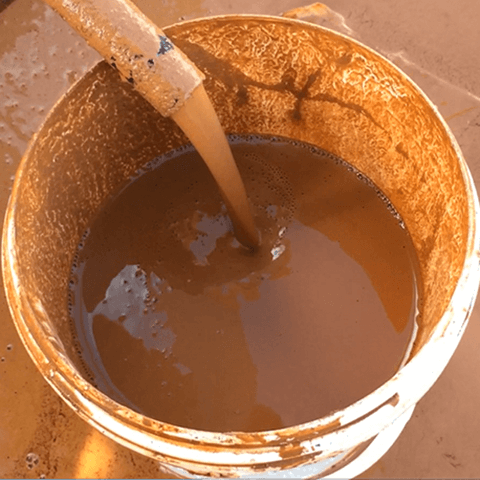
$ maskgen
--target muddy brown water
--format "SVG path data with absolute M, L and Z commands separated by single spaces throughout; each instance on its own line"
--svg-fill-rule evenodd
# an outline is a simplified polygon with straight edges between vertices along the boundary
M 155 419 L 190 428 L 215 431 L 249 431 L 273 429 L 309 421 L 351 404 L 381 385 L 397 371 L 411 340 L 418 301 L 415 253 L 408 233 L 386 199 L 368 180 L 339 159 L 306 144 L 276 138 L 230 137 L 233 152 L 246 186 L 262 242 L 260 250 L 252 254 L 236 242 L 226 210 L 212 178 L 198 154 L 189 146 L 153 161 L 101 211 L 80 244 L 72 270 L 70 305 L 74 327 L 92 383 L 115 400 Z

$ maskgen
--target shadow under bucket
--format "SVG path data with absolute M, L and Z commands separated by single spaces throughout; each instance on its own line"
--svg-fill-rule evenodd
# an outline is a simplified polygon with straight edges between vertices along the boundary
M 171 120 L 163 118 L 106 64 L 102 62 L 80 80 L 55 107 L 31 143 L 19 169 L 8 208 L 3 239 L 3 269 L 8 300 L 19 334 L 34 362 L 50 384 L 81 417 L 117 442 L 155 459 L 175 474 L 190 476 L 318 477 L 332 475 L 344 478 L 358 475 L 384 454 L 399 435 L 417 403 L 441 374 L 462 337 L 479 285 L 479 237 L 477 229 L 478 201 L 472 179 L 454 138 L 432 104 L 414 84 L 392 64 L 365 46 L 324 28 L 293 20 L 255 16 L 228 16 L 187 22 L 164 29 L 170 37 L 206 75 L 205 83 L 226 133 L 275 135 L 310 143 L 343 159 L 370 178 L 392 202 L 410 232 L 419 260 L 423 301 L 416 338 L 408 361 L 392 379 L 354 405 L 312 422 L 269 432 L 237 433 L 213 433 L 178 427 L 150 419 L 118 404 L 91 386 L 81 373 L 84 367 L 72 335 L 66 299 L 72 263 L 81 236 L 109 197 L 123 187 L 138 170 L 154 158 L 186 143 L 186 139 Z

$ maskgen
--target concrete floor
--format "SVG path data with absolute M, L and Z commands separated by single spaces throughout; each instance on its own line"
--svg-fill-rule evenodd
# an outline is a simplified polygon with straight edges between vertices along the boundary
M 478 187 L 480 183 L 480 60 L 478 54 L 480 43 L 480 0 L 458 0 L 454 3 L 443 0 L 331 0 L 326 3 L 337 14 L 309 19 L 350 35 L 387 56 L 415 80 L 438 107 L 456 135 Z M 0 305 L 0 477 L 35 478 L 88 477 L 163 478 L 156 463 L 115 444 L 84 423 L 58 398 L 42 378 L 27 355 L 14 329 L 1 288 Z M 0 170 L 0 213 L 3 217 L 15 170 L 30 138 L 54 103 L 98 58 L 63 22 L 38 0 L 14 0 L 7 8 L 5 0 L 0 5 Z M 480 372 L 480 308 L 475 308 L 470 323 L 457 351 L 440 379 L 418 405 L 403 434 L 387 454 L 361 478 L 480 478 Z M 298 0 L 181 0 L 137 0 L 137 4 L 159 25 L 167 25 L 180 19 L 223 13 L 261 13 L 278 14 L 309 2 Z

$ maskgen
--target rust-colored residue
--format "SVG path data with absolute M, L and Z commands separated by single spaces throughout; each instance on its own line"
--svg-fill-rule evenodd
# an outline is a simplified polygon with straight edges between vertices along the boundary
M 291 444 L 293 445 L 288 445 L 280 448 L 279 450 L 279 454 L 282 458 L 283 459 L 290 459 L 294 457 L 298 457 L 301 456 L 305 449 L 301 445 L 297 444 Z
M 313 16 L 322 17 L 326 17 L 331 14 L 331 10 L 325 5 L 321 3 L 317 2 L 310 5 L 295 8 L 283 13 L 282 16 L 286 18 L 301 19 L 305 19 Z

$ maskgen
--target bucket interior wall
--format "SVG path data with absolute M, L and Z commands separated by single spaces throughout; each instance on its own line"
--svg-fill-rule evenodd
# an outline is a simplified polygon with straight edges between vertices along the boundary
M 403 75 L 373 52 L 329 31 L 286 20 L 244 18 L 200 20 L 164 30 L 207 76 L 206 85 L 226 132 L 244 134 L 272 134 L 311 143 L 344 159 L 373 180 L 398 210 L 411 234 L 419 259 L 424 304 L 414 354 L 427 340 L 450 300 L 464 263 L 469 232 L 468 201 L 464 175 L 450 138 L 428 102 Z M 17 198 L 15 214 L 16 256 L 19 280 L 23 290 L 22 302 L 34 313 L 36 324 L 32 326 L 32 335 L 43 331 L 56 340 L 55 346 L 80 370 L 84 371 L 72 334 L 67 305 L 68 283 L 75 251 L 85 229 L 111 194 L 125 185 L 138 169 L 157 156 L 185 143 L 186 139 L 172 121 L 161 117 L 106 63 L 100 63 L 73 87 L 54 109 L 27 153 Z

